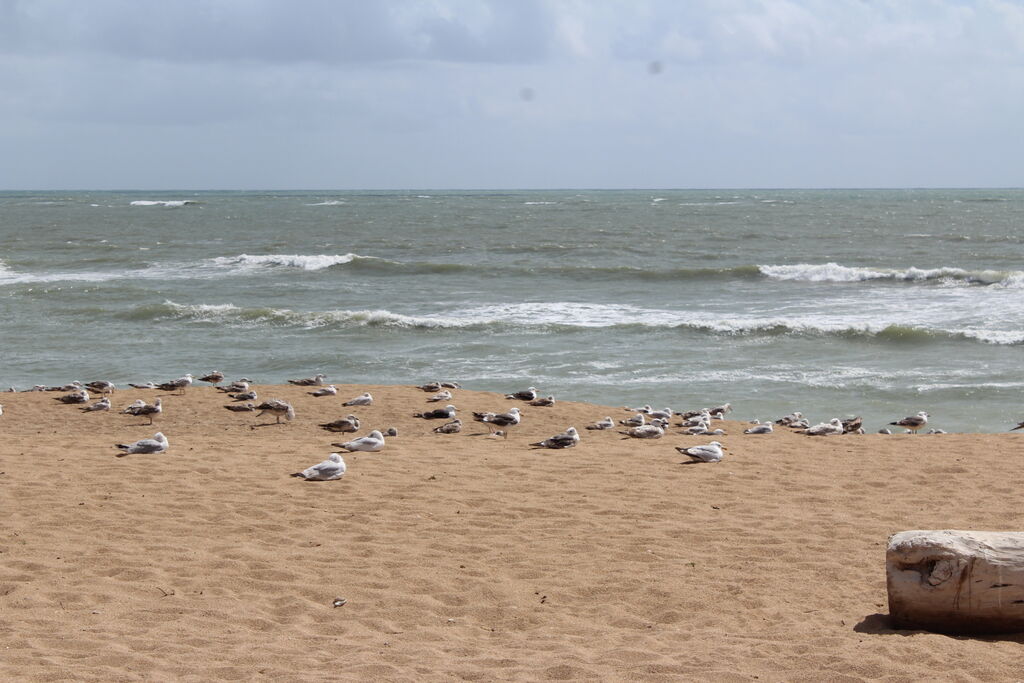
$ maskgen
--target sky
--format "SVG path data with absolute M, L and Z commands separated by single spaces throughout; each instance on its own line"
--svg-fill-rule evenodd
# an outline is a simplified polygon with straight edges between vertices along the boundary
M 1024 176 L 1024 0 L 87 0 L 0 0 L 0 189 L 340 189 L 1022 187 Z

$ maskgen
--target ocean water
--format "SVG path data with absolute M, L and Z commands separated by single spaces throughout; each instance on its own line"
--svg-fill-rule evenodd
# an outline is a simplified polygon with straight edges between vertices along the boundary
M 820 190 L 409 192 L 0 192 L 0 385 L 19 387 L 103 378 L 118 382 L 168 379 L 215 370 L 268 383 L 323 372 L 338 383 L 417 383 L 450 377 L 473 389 L 507 391 L 533 386 L 560 399 L 687 409 L 732 401 L 736 417 L 768 419 L 799 409 L 815 421 L 861 414 L 870 429 L 925 409 L 936 427 L 951 431 L 1002 432 L 1024 418 L 1024 190 Z

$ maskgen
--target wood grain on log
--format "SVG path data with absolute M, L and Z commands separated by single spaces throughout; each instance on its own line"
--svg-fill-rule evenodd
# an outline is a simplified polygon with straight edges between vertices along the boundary
M 950 633 L 997 633 L 1024 632 L 1024 532 L 934 531 L 905 531 L 891 536 L 887 550 L 886 567 L 890 618 L 896 628 L 918 628 Z

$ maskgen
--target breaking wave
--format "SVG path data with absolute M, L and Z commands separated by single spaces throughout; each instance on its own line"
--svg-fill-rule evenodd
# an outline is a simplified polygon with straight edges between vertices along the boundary
M 161 206 L 169 208 L 177 208 L 186 206 L 199 204 L 199 202 L 194 200 L 135 200 L 130 202 L 130 206 Z
M 1019 287 L 1024 285 L 1024 271 L 979 270 L 973 271 L 952 267 L 925 269 L 913 267 L 905 269 L 878 269 L 862 267 L 848 267 L 831 262 L 824 264 L 765 265 L 756 266 L 760 273 L 769 279 L 810 282 L 860 282 L 876 280 L 884 280 L 910 282 L 927 282 L 934 281 L 959 283 L 977 285 L 999 285 L 1011 287 Z

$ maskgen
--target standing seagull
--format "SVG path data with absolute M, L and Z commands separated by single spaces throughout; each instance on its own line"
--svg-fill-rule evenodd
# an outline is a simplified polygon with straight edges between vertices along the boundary
M 376 452 L 381 451 L 385 444 L 383 434 L 378 430 L 373 430 L 366 436 L 343 443 L 337 443 L 331 444 L 337 447 L 342 448 L 348 451 Z
M 340 479 L 346 472 L 347 467 L 345 462 L 340 454 L 335 452 L 330 454 L 327 460 L 312 466 L 300 472 L 291 474 L 292 477 L 300 477 L 308 481 L 327 481 Z
M 99 381 L 90 382 L 85 385 L 88 388 L 98 393 L 103 394 L 111 393 L 116 390 L 116 386 L 113 383 L 106 380 L 97 380 Z
M 126 413 L 135 416 L 148 416 L 150 421 L 149 424 L 153 424 L 153 417 L 162 413 L 162 398 L 157 398 L 154 404 L 148 404 L 142 401 L 140 406 L 139 401 L 124 409 L 121 413 Z
M 922 428 L 927 424 L 929 416 L 927 412 L 921 411 L 916 414 L 917 415 L 906 417 L 897 421 L 889 423 L 891 425 L 900 426 L 905 428 L 911 432 L 916 434 L 918 430 Z
M 216 386 L 217 385 L 224 380 L 225 377 L 223 373 L 219 371 L 214 371 L 198 379 L 204 382 L 210 383 Z
M 193 377 L 191 374 L 187 374 L 182 377 L 163 383 L 157 385 L 157 388 L 164 391 L 171 391 L 178 390 L 182 394 L 184 394 L 187 387 L 191 385 L 193 381 Z
M 342 406 L 365 406 L 372 405 L 373 401 L 372 395 L 368 392 L 343 403 Z
M 474 419 L 478 421 L 486 423 L 492 434 L 500 428 L 504 428 L 503 433 L 504 438 L 508 438 L 508 428 L 518 425 L 521 421 L 521 415 L 518 407 L 514 407 L 507 412 L 498 414 L 492 413 L 474 413 Z
M 140 440 L 131 444 L 118 444 L 115 446 L 123 451 L 120 455 L 139 453 L 145 454 L 165 452 L 169 446 L 169 442 L 162 432 L 157 432 L 153 438 Z
M 262 411 L 255 417 L 259 417 L 266 413 L 270 413 L 275 416 L 277 420 L 277 424 L 280 424 L 282 417 L 285 417 L 289 422 L 295 418 L 295 412 L 293 406 L 289 403 L 279 399 L 272 399 L 256 406 L 256 409 Z
M 708 444 L 686 448 L 682 447 L 676 447 L 676 450 L 682 454 L 689 456 L 695 462 L 720 462 L 724 456 L 725 447 L 719 442 L 713 441 Z

